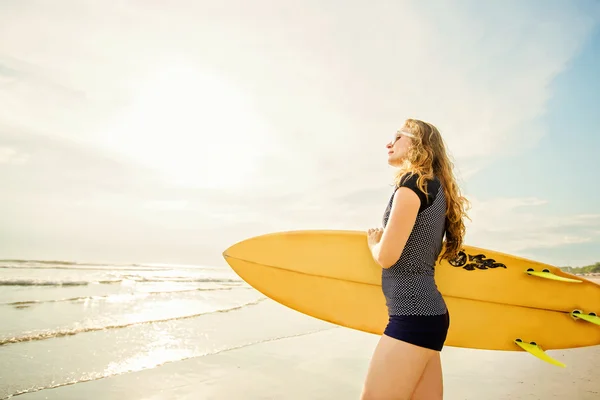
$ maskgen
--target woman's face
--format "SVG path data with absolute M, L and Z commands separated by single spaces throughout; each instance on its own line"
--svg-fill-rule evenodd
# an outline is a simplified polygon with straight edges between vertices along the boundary
M 393 140 L 387 143 L 386 147 L 388 151 L 388 164 L 396 167 L 401 165 L 411 145 L 413 135 L 406 130 L 400 130 L 394 134 Z

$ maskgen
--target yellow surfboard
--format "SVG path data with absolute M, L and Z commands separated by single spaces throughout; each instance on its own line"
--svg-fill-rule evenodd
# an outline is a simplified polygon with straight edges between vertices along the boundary
M 580 277 L 566 273 L 553 266 L 485 249 L 465 246 L 458 259 L 451 263 L 444 261 L 436 265 L 436 281 L 449 309 L 451 322 L 446 345 L 466 348 L 515 351 L 527 351 L 543 360 L 559 366 L 565 366 L 546 354 L 545 350 L 600 345 L 600 285 Z M 382 334 L 387 322 L 387 311 L 381 287 L 381 268 L 372 258 L 367 245 L 366 232 L 314 230 L 275 233 L 249 238 L 228 248 L 223 254 L 227 262 L 240 277 L 263 294 L 288 307 L 308 315 L 339 325 L 375 334 Z

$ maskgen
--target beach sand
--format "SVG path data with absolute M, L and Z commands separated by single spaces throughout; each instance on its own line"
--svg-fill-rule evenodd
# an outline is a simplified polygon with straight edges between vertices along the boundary
M 325 323 L 310 324 L 310 330 L 286 337 L 243 345 L 237 348 L 186 360 L 169 363 L 155 368 L 18 396 L 19 400 L 48 399 L 74 400 L 87 399 L 142 399 L 147 400 L 172 399 L 357 399 L 360 393 L 367 366 L 378 337 Z M 442 353 L 446 400 L 551 399 L 590 400 L 600 398 L 600 346 L 548 352 L 554 357 L 568 365 L 565 369 L 550 365 L 522 352 L 494 352 L 446 347 Z M 285 323 L 310 318 L 273 303 L 272 307 L 285 315 Z

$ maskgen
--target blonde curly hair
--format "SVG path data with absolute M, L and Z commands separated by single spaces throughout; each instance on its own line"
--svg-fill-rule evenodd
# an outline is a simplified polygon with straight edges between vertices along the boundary
M 466 211 L 469 206 L 468 200 L 462 195 L 453 173 L 454 164 L 450 160 L 446 151 L 446 147 L 439 131 L 434 125 L 420 120 L 412 119 L 407 119 L 402 130 L 412 133 L 412 145 L 408 150 L 403 162 L 395 176 L 394 183 L 398 186 L 401 180 L 412 174 L 419 174 L 417 185 L 422 192 L 427 193 L 427 181 L 437 176 L 443 187 L 446 199 L 446 223 L 444 248 L 441 255 L 441 259 L 455 259 L 462 248 L 466 229 L 465 230 L 464 218 L 468 218 Z

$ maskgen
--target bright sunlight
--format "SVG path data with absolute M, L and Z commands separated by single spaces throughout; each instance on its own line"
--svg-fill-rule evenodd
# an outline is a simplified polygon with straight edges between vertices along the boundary
M 135 89 L 133 100 L 116 119 L 112 128 L 105 136 L 106 144 L 116 150 L 148 167 L 155 169 L 171 182 L 182 185 L 205 188 L 216 188 L 231 185 L 231 181 L 248 182 L 256 171 L 262 154 L 267 151 L 269 142 L 268 127 L 241 93 L 221 78 L 185 64 L 171 64 L 167 67 L 155 70 Z

